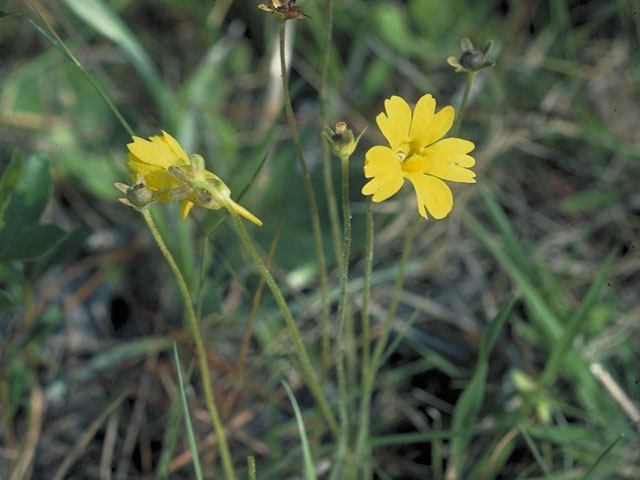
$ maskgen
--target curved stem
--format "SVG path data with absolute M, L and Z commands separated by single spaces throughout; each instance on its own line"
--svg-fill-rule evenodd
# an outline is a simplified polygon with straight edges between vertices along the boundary
M 329 318 L 330 311 L 326 265 L 323 249 L 318 208 L 309 173 L 303 153 L 295 121 L 290 97 L 289 90 L 285 57 L 285 20 L 280 20 L 280 58 L 285 108 L 296 151 L 302 172 L 304 184 L 309 201 L 315 251 L 318 264 L 318 268 L 322 299 L 322 308 L 324 321 Z
M 339 438 L 339 428 L 334 416 L 331 411 L 324 395 L 318 379 L 312 366 L 297 327 L 286 302 L 281 292 L 274 279 L 251 242 L 247 234 L 241 219 L 230 204 L 226 203 L 226 207 L 233 219 L 239 236 L 245 248 L 258 268 L 262 277 L 271 291 L 284 317 L 286 325 L 289 331 L 294 343 L 298 357 L 302 366 L 302 375 L 305 383 L 308 387 L 318 403 L 320 409 L 332 432 L 336 438 Z
M 342 256 L 340 239 L 341 235 L 338 210 L 332 175 L 330 148 L 326 141 L 322 141 L 323 148 L 322 153 L 323 178 L 325 194 L 332 233 L 333 243 L 336 261 L 339 266 Z M 333 0 L 326 0 L 326 15 L 322 59 L 320 71 L 320 82 L 318 90 L 318 98 L 320 117 L 320 126 L 327 125 L 325 92 L 327 81 L 327 73 L 332 35 L 333 11 Z M 322 354 L 322 371 L 321 378 L 325 381 L 329 368 L 329 346 L 330 324 L 328 316 L 323 316 L 321 348 Z
M 209 370 L 206 353 L 203 343 L 194 309 L 185 280 L 179 268 L 161 236 L 152 218 L 148 209 L 142 209 L 141 213 L 157 244 L 170 267 L 177 281 L 187 312 L 187 316 L 196 347 L 196 352 L 201 373 L 206 403 L 218 441 L 220 453 L 226 480 L 234 480 L 234 471 L 230 453 L 218 411 L 216 406 L 213 392 L 211 387 Z
M 367 371 L 362 382 L 362 393 L 360 405 L 360 415 L 359 428 L 356 443 L 356 465 L 366 465 L 368 461 L 368 447 L 367 443 L 369 432 L 371 397 L 373 390 L 376 375 L 379 368 L 379 362 L 390 334 L 398 304 L 404 281 L 406 267 L 413 242 L 421 217 L 416 216 L 408 235 L 404 245 L 390 306 L 386 316 L 383 322 L 381 334 L 376 343 L 370 363 L 367 367 Z
M 476 72 L 468 72 L 466 85 L 460 109 L 456 117 L 454 125 L 452 131 L 452 136 L 455 137 L 458 135 L 460 128 L 462 120 L 468 101 L 470 92 Z

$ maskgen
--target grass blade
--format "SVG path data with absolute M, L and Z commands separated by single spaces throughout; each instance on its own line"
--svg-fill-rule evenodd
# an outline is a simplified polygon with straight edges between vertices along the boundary
M 181 370 L 179 357 L 176 344 L 174 341 L 173 345 L 173 349 L 179 385 L 180 397 L 182 405 L 185 424 L 189 444 L 192 456 L 192 461 L 194 466 L 195 474 L 197 480 L 202 480 L 202 475 L 199 458 L 197 447 L 193 431 L 188 407 L 186 397 Z
M 147 85 L 159 108 L 167 128 L 171 128 L 172 108 L 172 96 L 162 81 L 158 71 L 136 38 L 126 25 L 111 9 L 107 4 L 99 0 L 85 0 L 81 1 L 71 0 L 65 0 L 66 5 L 80 18 L 102 35 L 111 40 L 120 47 Z
M 476 367 L 471 381 L 458 400 L 454 412 L 452 429 L 458 431 L 474 425 L 484 397 L 484 393 L 489 366 L 488 367 L 489 356 L 500 329 L 508 317 L 517 298 L 513 296 L 491 322 L 483 333 Z M 451 442 L 452 464 L 456 470 L 456 476 L 460 479 L 464 465 L 464 455 L 470 440 L 468 436 L 453 437 Z
M 302 416 L 296 399 L 287 383 L 282 380 L 282 383 L 292 404 L 294 411 L 301 439 L 303 453 L 305 473 L 305 480 L 315 480 L 317 479 L 309 446 Z

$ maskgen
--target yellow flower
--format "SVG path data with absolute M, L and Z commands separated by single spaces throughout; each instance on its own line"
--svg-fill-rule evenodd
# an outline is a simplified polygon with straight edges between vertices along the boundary
M 468 169 L 475 164 L 474 158 L 467 154 L 475 148 L 472 142 L 459 138 L 442 138 L 450 129 L 454 120 L 455 112 L 453 107 L 448 106 L 435 113 L 436 101 L 431 95 L 427 94 L 419 99 L 412 114 L 410 106 L 402 97 L 394 96 L 384 101 L 386 113 L 380 113 L 375 120 L 390 146 L 374 146 L 367 151 L 364 167 L 365 177 L 372 178 L 362 189 L 363 195 L 373 195 L 373 202 L 382 202 L 398 192 L 404 183 L 405 177 L 412 183 L 416 193 L 419 214 L 427 219 L 427 210 L 434 218 L 439 219 L 446 217 L 453 207 L 453 198 L 451 190 L 443 180 L 467 183 L 475 183 L 475 173 Z
M 195 177 L 196 171 L 192 159 L 186 153 L 175 138 L 163 130 L 161 136 L 152 136 L 147 140 L 134 136 L 133 141 L 127 145 L 129 151 L 127 165 L 134 173 L 143 177 L 147 187 L 157 194 L 155 201 L 166 202 L 181 200 L 181 215 L 184 220 L 194 204 L 211 209 L 218 209 L 222 207 L 220 203 L 212 200 L 210 196 L 189 184 L 188 180 L 191 176 Z M 242 206 L 231 200 L 229 189 L 220 178 L 211 172 L 204 170 L 202 174 L 203 178 L 216 186 L 217 191 L 224 195 L 237 213 L 257 225 L 262 225 L 261 221 Z M 181 179 L 170 173 L 170 167 L 176 167 L 182 172 Z

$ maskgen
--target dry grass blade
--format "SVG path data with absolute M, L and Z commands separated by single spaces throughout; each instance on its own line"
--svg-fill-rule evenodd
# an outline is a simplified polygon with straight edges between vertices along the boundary
M 121 403 L 126 397 L 128 393 L 126 391 L 113 401 L 88 428 L 82 436 L 78 440 L 67 455 L 53 477 L 53 480 L 63 480 L 68 471 L 76 461 L 80 458 L 82 454 L 89 445 L 96 434 L 106 420 L 111 414 Z
M 31 390 L 30 405 L 30 413 L 28 429 L 21 454 L 9 480 L 20 480 L 29 478 L 29 473 L 32 467 L 32 463 L 35 451 L 42 428 L 42 422 L 46 406 L 45 400 L 40 386 L 35 382 Z

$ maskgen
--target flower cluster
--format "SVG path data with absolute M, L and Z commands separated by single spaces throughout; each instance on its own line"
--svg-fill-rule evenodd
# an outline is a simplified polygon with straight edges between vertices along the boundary
M 453 207 L 453 198 L 451 190 L 443 180 L 466 183 L 475 183 L 475 174 L 469 168 L 475 164 L 474 158 L 467 154 L 475 148 L 472 142 L 459 138 L 443 138 L 452 126 L 455 115 L 454 107 L 446 106 L 436 113 L 436 102 L 432 95 L 428 94 L 421 97 L 416 104 L 413 113 L 408 103 L 400 97 L 393 96 L 385 101 L 385 111 L 376 117 L 377 124 L 390 146 L 374 146 L 367 151 L 364 167 L 364 176 L 371 179 L 362 189 L 363 195 L 373 195 L 372 200 L 378 202 L 384 201 L 398 192 L 407 178 L 411 182 L 415 190 L 420 215 L 428 219 L 427 212 L 437 219 L 445 218 Z
M 144 207 L 134 193 L 150 191 L 150 195 L 143 196 L 151 202 L 170 202 L 181 201 L 181 213 L 183 220 L 187 216 L 194 204 L 211 209 L 219 209 L 228 204 L 237 214 L 258 225 L 262 225 L 261 221 L 250 212 L 230 198 L 230 190 L 219 177 L 204 168 L 204 159 L 199 155 L 188 156 L 176 139 L 163 130 L 161 136 L 152 136 L 147 140 L 134 136 L 133 141 L 127 145 L 129 150 L 127 165 L 134 173 L 137 184 L 127 190 L 128 202 L 138 208 Z

